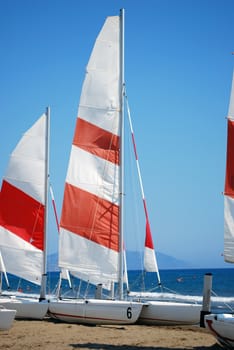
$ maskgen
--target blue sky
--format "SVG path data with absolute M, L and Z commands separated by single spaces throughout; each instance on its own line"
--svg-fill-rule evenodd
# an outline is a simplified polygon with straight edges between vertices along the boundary
M 86 66 L 94 42 L 107 16 L 119 14 L 119 9 L 124 7 L 126 11 L 125 50 L 125 70 L 127 90 L 133 121 L 152 231 L 156 250 L 193 263 L 197 266 L 221 266 L 223 245 L 223 195 L 226 142 L 226 117 L 228 108 L 234 58 L 231 54 L 234 49 L 234 2 L 230 0 L 98 0 L 39 0 L 0 0 L 0 38 L 1 52 L 0 77 L 1 130 L 0 147 L 1 151 L 0 176 L 4 175 L 9 156 L 24 131 L 31 126 L 49 105 L 51 109 L 51 145 L 50 174 L 59 213 L 61 208 L 64 184 L 80 94 Z M 51 218 L 50 226 L 49 251 L 55 251 L 57 246 L 57 232 Z M 136 249 L 135 231 L 131 229 L 126 240 L 128 248 Z

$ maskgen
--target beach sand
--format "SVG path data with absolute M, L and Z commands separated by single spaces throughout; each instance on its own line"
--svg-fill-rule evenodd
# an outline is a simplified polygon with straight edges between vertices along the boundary
M 211 350 L 217 350 L 222 348 L 217 343 L 214 337 L 205 330 L 197 326 L 145 326 L 141 325 L 119 326 L 89 326 L 70 324 L 58 322 L 48 319 L 42 321 L 20 320 L 15 320 L 11 329 L 7 331 L 0 331 L 0 349 L 25 350 L 33 349 L 54 350 L 82 349 L 85 350 L 101 349 L 106 350 L 112 349 L 117 350 L 134 350 L 138 349 L 147 350 L 180 349 Z

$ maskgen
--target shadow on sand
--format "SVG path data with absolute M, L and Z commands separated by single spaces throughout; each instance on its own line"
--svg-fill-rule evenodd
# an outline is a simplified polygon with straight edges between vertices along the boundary
M 85 348 L 83 349 L 98 350 L 148 350 L 181 350 L 186 348 L 178 347 L 180 348 L 172 348 L 156 346 L 157 347 L 138 345 L 140 346 L 134 345 L 133 346 L 127 345 L 114 345 L 110 344 L 90 343 L 86 343 L 82 344 L 81 343 L 77 344 L 68 344 L 74 349 L 80 349 Z M 219 350 L 223 349 L 222 347 L 217 344 L 208 347 L 204 346 L 200 347 L 189 347 L 185 349 L 187 349 L 194 350 Z

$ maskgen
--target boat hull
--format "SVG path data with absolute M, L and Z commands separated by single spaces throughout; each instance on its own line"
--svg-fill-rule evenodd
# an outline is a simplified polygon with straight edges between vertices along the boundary
M 198 324 L 200 320 L 200 312 L 202 308 L 201 304 L 196 304 L 176 302 L 164 301 L 147 301 L 143 306 L 140 316 L 137 322 L 141 324 L 162 325 L 189 325 Z
M 229 348 L 234 349 L 234 314 L 210 314 L 205 316 L 204 323 L 205 321 L 205 326 L 215 337 L 221 345 L 227 348 Z
M 12 325 L 15 318 L 16 312 L 16 310 L 12 310 L 4 308 L 0 308 L 0 330 L 8 330 Z
M 27 298 L 11 296 L 1 296 L 0 299 L 0 305 L 8 309 L 15 310 L 16 310 L 16 314 L 15 318 L 18 319 L 36 319 L 40 320 L 44 318 L 46 316 L 48 309 L 48 301 L 44 301 L 38 302 L 40 301 L 36 298 Z
M 132 324 L 136 322 L 140 314 L 142 307 L 142 303 L 134 302 L 111 300 L 85 299 L 63 299 L 61 300 L 53 300 L 49 302 L 49 311 L 48 313 L 50 317 L 66 322 L 70 323 L 87 324 L 95 324 L 93 325 L 102 324 Z

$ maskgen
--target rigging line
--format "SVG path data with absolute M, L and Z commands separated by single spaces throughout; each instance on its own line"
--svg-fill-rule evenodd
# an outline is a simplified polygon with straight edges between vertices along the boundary
M 0 274 L 3 274 L 7 285 L 7 288 L 10 289 L 10 286 L 6 270 L 4 262 L 2 257 L 1 250 L 0 251 Z M 0 285 L 0 294 L 1 292 L 1 283 Z M 0 279 L 1 281 L 1 277 L 0 275 Z
M 232 306 L 225 302 L 222 303 L 233 313 L 234 312 L 234 308 L 233 310 Z M 219 297 L 219 295 L 213 290 L 211 290 L 211 292 L 215 297 Z
M 50 182 L 49 187 L 50 192 L 52 203 L 52 204 L 54 212 L 58 234 L 60 231 L 60 229 L 58 217 L 56 205 L 54 195 L 51 184 Z M 60 278 L 64 278 L 61 275 L 61 273 L 66 275 L 66 279 L 68 280 L 69 287 L 71 290 L 72 286 L 70 277 L 69 272 L 67 269 L 63 269 L 63 267 L 60 272 Z
M 53 192 L 51 184 L 49 186 L 50 192 L 52 203 L 53 208 L 56 222 L 58 233 L 59 231 L 59 222 L 57 212 L 55 201 Z
M 132 141 L 135 155 L 137 168 L 141 191 L 144 208 L 146 219 L 146 224 L 148 225 L 150 236 L 152 242 L 152 246 L 153 246 L 153 242 L 152 239 L 150 226 L 148 214 L 144 192 L 142 179 L 140 167 L 137 153 L 136 144 L 134 134 L 131 117 L 126 90 L 126 87 L 125 90 L 125 96 L 127 111 L 130 128 L 131 133 L 132 137 Z M 156 257 L 155 255 L 156 271 L 159 285 L 161 285 L 161 280 L 159 272 L 157 262 Z

